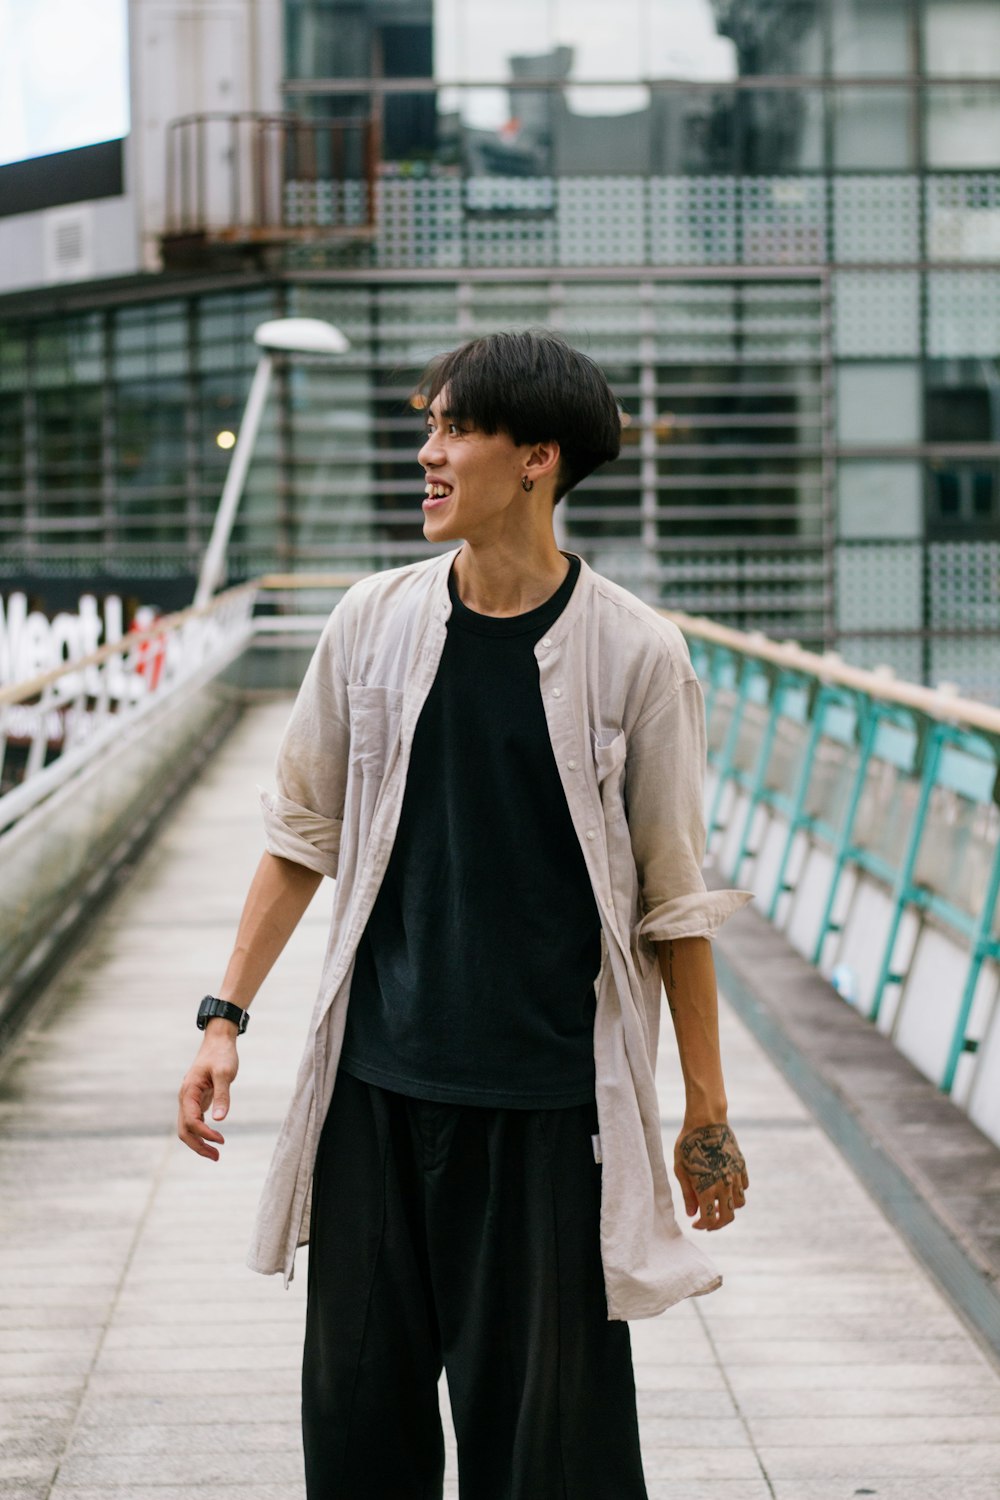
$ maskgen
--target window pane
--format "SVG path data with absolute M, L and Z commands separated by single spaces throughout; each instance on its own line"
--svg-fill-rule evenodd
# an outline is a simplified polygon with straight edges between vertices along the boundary
M 815 169 L 823 165 L 823 124 L 824 102 L 822 91 L 817 89 L 753 89 L 739 94 L 737 106 L 739 117 L 739 148 L 743 170 L 763 174 Z
M 931 167 L 958 167 L 979 166 L 995 169 L 1000 158 L 1000 88 L 974 85 L 950 85 L 937 87 L 932 86 L 925 89 L 925 149 L 927 165 Z
M 862 444 L 917 443 L 920 439 L 920 385 L 919 370 L 917 364 L 877 362 L 859 364 L 840 363 L 837 370 L 837 429 L 840 442 Z
M 914 163 L 916 140 L 914 93 L 909 89 L 848 88 L 835 90 L 832 97 L 833 159 L 835 168 L 906 168 Z
M 626 89 L 568 89 L 565 101 L 555 96 L 552 100 L 553 170 L 559 175 L 644 174 L 650 172 L 650 114 L 648 89 L 634 87 Z
M 831 64 L 834 75 L 865 76 L 905 75 L 915 70 L 911 0 L 853 0 L 833 0 L 831 11 Z
M 878 537 L 920 537 L 922 528 L 921 501 L 921 468 L 917 462 L 897 461 L 843 460 L 838 467 L 838 533 L 843 538 Z
M 916 272 L 840 272 L 834 279 L 834 351 L 841 357 L 917 356 L 920 346 L 920 311 L 919 280 Z
M 925 367 L 925 434 L 928 441 L 953 442 L 1000 442 L 1000 359 L 960 359 L 928 360 Z
M 989 359 L 1000 354 L 1000 271 L 934 271 L 927 275 L 927 354 L 948 357 L 978 356 Z
M 0 519 L 18 518 L 23 512 L 23 499 L 22 494 L 25 478 L 24 416 L 22 395 L 0 395 Z
M 511 77 L 518 71 L 527 71 L 536 76 L 561 76 L 563 70 L 551 56 L 552 40 L 549 28 L 549 6 L 531 0 L 435 0 L 433 11 L 433 48 L 435 76 L 448 81 L 494 81 Z
M 737 48 L 734 40 L 720 32 L 712 7 L 707 0 L 648 0 L 647 24 L 648 32 L 648 66 L 643 67 L 642 72 L 653 78 L 703 79 L 711 81 L 726 81 L 738 76 Z
M 103 334 L 101 314 L 93 313 L 44 322 L 38 326 L 35 341 L 35 383 L 39 388 L 96 383 L 103 375 Z
M 644 45 L 645 7 L 640 0 L 616 0 L 610 16 L 608 0 L 550 0 L 554 47 L 569 50 L 567 73 L 573 79 L 635 79 L 648 74 Z M 495 0 L 482 0 L 486 8 L 508 9 L 507 5 L 497 6 Z M 531 9 L 536 12 L 546 9 L 534 0 Z
M 767 74 L 819 74 L 823 72 L 822 0 L 782 0 L 782 4 L 713 4 L 713 11 L 723 13 L 719 29 L 734 40 L 740 75 Z
M 992 0 L 923 0 L 924 69 L 925 73 L 965 76 L 996 74 L 1000 69 L 1000 7 Z
M 19 392 L 23 390 L 27 380 L 29 335 L 26 328 L 11 324 L 2 324 L 0 328 L 0 389 L 11 389 Z

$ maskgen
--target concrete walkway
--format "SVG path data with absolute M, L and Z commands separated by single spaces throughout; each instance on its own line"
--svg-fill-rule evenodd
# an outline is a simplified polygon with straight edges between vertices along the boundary
M 265 783 L 288 704 L 253 708 L 139 865 L 5 1068 L 0 1096 L 0 1497 L 24 1500 L 302 1500 L 297 1399 L 306 1258 L 290 1291 L 243 1268 L 257 1196 L 297 1063 L 319 974 L 332 888 L 323 888 L 253 1009 L 223 1162 L 216 1166 L 189 1154 L 174 1138 L 175 1091 L 198 1042 L 192 1018 L 198 998 L 219 983 L 245 888 L 262 846 L 254 783 Z M 748 1032 L 727 1009 L 724 1020 L 731 1113 L 751 1169 L 749 1203 L 734 1226 L 710 1238 L 726 1286 L 651 1322 L 632 1324 L 650 1500 L 852 1500 L 996 1500 L 1000 1490 L 1000 1377 Z M 668 1144 L 676 1132 L 680 1098 L 666 1029 L 661 1092 Z

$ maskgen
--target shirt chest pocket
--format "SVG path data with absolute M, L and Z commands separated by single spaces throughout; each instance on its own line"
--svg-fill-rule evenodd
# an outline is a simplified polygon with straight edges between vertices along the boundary
M 403 694 L 399 689 L 361 684 L 348 684 L 348 695 L 350 714 L 350 761 L 366 778 L 381 777 L 384 772 L 390 750 L 400 725 Z
M 592 730 L 594 763 L 599 790 L 606 817 L 610 807 L 620 806 L 624 816 L 624 775 L 626 760 L 627 745 L 624 731 L 613 729 Z

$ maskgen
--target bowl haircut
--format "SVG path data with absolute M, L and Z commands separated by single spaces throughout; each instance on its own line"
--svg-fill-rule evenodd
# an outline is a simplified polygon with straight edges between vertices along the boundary
M 607 380 L 595 362 L 546 329 L 493 333 L 475 339 L 431 361 L 413 393 L 412 404 L 426 409 L 447 386 L 448 420 L 490 434 L 505 432 L 517 445 L 554 441 L 561 447 L 555 502 L 602 464 L 617 458 L 621 442 L 621 412 Z

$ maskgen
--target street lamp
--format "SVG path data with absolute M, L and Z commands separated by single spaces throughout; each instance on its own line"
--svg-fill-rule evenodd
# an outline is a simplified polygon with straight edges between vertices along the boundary
M 227 547 L 256 439 L 268 391 L 275 353 L 296 353 L 320 355 L 342 354 L 350 348 L 349 340 L 338 328 L 321 320 L 309 318 L 284 318 L 261 323 L 254 332 L 254 340 L 261 350 L 223 488 L 210 539 L 203 560 L 194 599 L 195 606 L 206 605 L 221 578 Z

